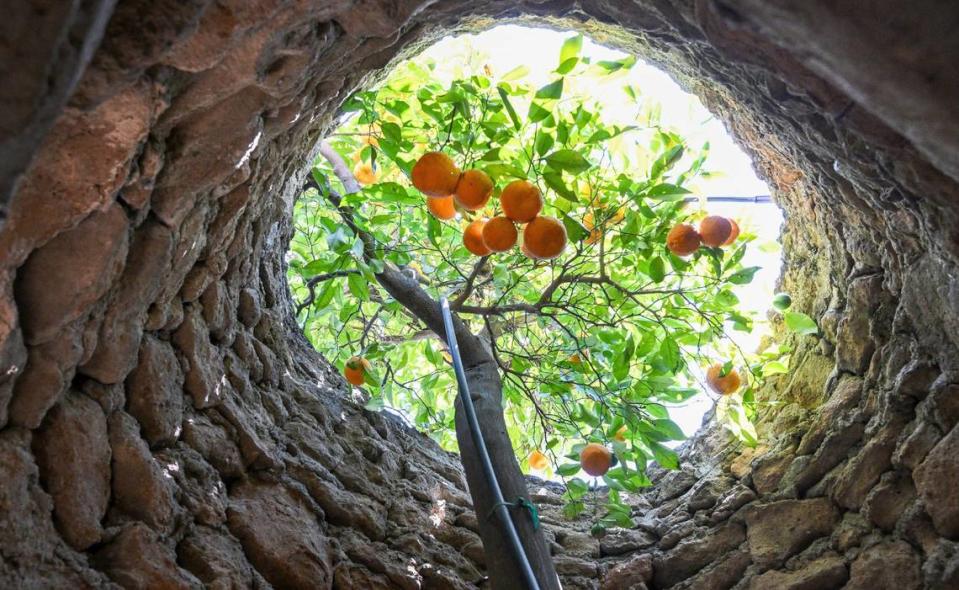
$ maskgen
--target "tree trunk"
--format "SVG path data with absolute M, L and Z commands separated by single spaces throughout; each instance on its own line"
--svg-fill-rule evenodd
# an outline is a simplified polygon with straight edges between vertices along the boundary
M 473 443 L 461 399 L 457 397 L 455 405 L 455 423 L 461 458 L 476 513 L 483 542 L 489 576 L 494 590 L 521 589 L 525 588 L 519 564 L 512 555 L 509 542 L 502 524 L 492 513 L 494 508 L 494 495 L 483 474 L 478 452 Z M 526 483 L 518 464 L 507 431 L 502 408 L 502 385 L 498 371 L 492 359 L 463 358 L 471 395 L 489 454 L 505 501 L 514 502 L 519 498 L 529 499 Z M 510 508 L 511 516 L 537 579 L 543 590 L 558 590 L 561 586 L 542 530 L 536 528 L 529 512 L 523 508 Z
M 514 503 L 519 497 L 529 501 L 526 483 L 516 459 L 506 427 L 502 405 L 502 385 L 497 367 L 491 353 L 477 336 L 470 332 L 460 318 L 454 315 L 453 324 L 471 395 L 494 470 L 505 501 Z M 460 398 L 458 396 L 455 405 L 455 423 L 461 458 L 479 525 L 489 576 L 494 590 L 526 590 L 522 571 L 510 548 L 505 529 L 498 519 L 489 517 L 494 507 L 494 494 L 484 477 L 477 448 L 473 443 Z M 445 342 L 446 336 L 440 304 L 421 288 L 417 281 L 387 262 L 382 272 L 376 274 L 377 282 L 395 299 L 422 321 Z M 541 590 L 559 590 L 561 586 L 542 529 L 537 529 L 525 508 L 510 508 L 511 516 Z M 342 159 L 325 140 L 320 147 L 320 153 L 329 161 L 348 192 L 355 192 L 360 188 Z M 327 196 L 343 218 L 363 241 L 366 259 L 372 258 L 375 249 L 372 237 L 355 224 L 349 210 L 340 207 L 340 200 L 331 193 Z

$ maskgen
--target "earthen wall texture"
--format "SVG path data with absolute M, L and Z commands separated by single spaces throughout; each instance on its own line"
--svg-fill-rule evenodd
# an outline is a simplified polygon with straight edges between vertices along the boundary
M 485 1 L 439 0 L 122 0 L 118 2 L 22 2 L 5 8 L 0 68 L 7 83 L 0 90 L 0 338 L 0 588 L 475 588 L 483 578 L 483 553 L 458 460 L 394 419 L 357 407 L 338 372 L 310 348 L 293 321 L 283 259 L 291 233 L 291 209 L 317 141 L 331 128 L 339 106 L 352 91 L 373 83 L 390 62 L 449 32 L 476 30 L 514 19 L 580 31 L 660 65 L 717 114 L 751 155 L 785 211 L 783 289 L 822 326 L 820 336 L 794 338 L 790 372 L 763 391 L 762 447 L 748 450 L 711 427 L 685 446 L 683 470 L 657 473 L 649 492 L 631 498 L 639 526 L 592 538 L 588 520 L 565 521 L 556 488 L 531 479 L 565 587 L 608 589 L 959 589 L 959 110 L 959 5 L 949 2 L 787 0 Z

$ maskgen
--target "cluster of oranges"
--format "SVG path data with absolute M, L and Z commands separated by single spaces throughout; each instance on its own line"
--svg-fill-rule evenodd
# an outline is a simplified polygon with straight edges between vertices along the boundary
M 701 221 L 698 230 L 690 224 L 678 224 L 671 229 L 667 236 L 666 244 L 669 250 L 674 254 L 681 257 L 689 256 L 697 251 L 701 245 L 716 248 L 730 245 L 738 238 L 740 231 L 739 226 L 734 220 L 719 216 L 708 216 Z
M 463 232 L 463 243 L 468 251 L 477 256 L 481 256 L 508 251 L 514 247 L 519 239 L 517 224 L 525 224 L 522 234 L 521 250 L 528 258 L 542 260 L 555 258 L 563 252 L 567 243 L 566 229 L 560 221 L 553 217 L 540 215 L 544 204 L 540 189 L 526 180 L 516 180 L 504 187 L 499 198 L 501 214 L 490 219 L 479 217 L 469 223 Z M 413 185 L 427 197 L 427 208 L 439 220 L 449 220 L 455 217 L 457 207 L 469 211 L 479 211 L 485 207 L 493 194 L 494 184 L 488 175 L 480 170 L 472 169 L 461 172 L 451 158 L 442 152 L 427 152 L 413 165 L 411 176 Z

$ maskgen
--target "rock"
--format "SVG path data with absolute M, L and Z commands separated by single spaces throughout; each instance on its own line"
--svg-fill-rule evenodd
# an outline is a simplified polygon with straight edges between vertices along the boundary
M 654 558 L 654 582 L 657 587 L 666 588 L 691 576 L 709 564 L 720 559 L 727 553 L 738 547 L 747 538 L 741 524 L 729 523 L 713 531 L 686 539 L 666 554 Z
M 240 541 L 247 557 L 264 578 L 274 586 L 293 589 L 328 589 L 332 587 L 333 577 L 329 544 L 317 521 L 317 515 L 304 506 L 303 502 L 282 486 L 246 481 L 231 489 L 228 516 L 229 529 Z
M 229 479 L 243 474 L 244 468 L 239 449 L 228 432 L 223 423 L 215 423 L 205 416 L 201 415 L 194 415 L 184 420 L 183 441 L 196 451 L 220 473 Z
M 42 426 L 36 433 L 33 445 L 43 484 L 53 498 L 54 514 L 58 529 L 69 544 L 77 550 L 83 550 L 100 541 L 103 534 L 101 522 L 106 512 L 110 494 L 111 471 L 110 467 L 111 453 L 105 416 L 96 402 L 80 393 L 69 392 L 49 413 Z
M 122 382 L 137 363 L 137 353 L 148 308 L 158 295 L 171 260 L 173 243 L 171 232 L 159 222 L 148 220 L 134 233 L 124 271 L 119 280 L 121 286 L 111 302 L 100 327 L 97 345 L 90 358 L 80 368 L 81 372 L 107 384 Z
M 557 536 L 557 541 L 563 548 L 563 552 L 566 554 L 584 557 L 597 558 L 600 556 L 600 541 L 590 534 L 576 531 L 571 531 Z
M 752 470 L 753 483 L 757 492 L 761 495 L 769 493 L 777 488 L 787 469 L 794 459 L 795 455 L 793 449 L 783 448 L 766 454 L 753 461 Z
M 251 328 L 257 324 L 261 316 L 261 311 L 258 291 L 249 288 L 245 288 L 240 291 L 239 297 L 238 318 L 246 327 Z
M 891 458 L 896 445 L 896 441 L 901 425 L 891 425 L 878 431 L 865 445 L 860 452 L 847 463 L 838 477 L 832 493 L 833 500 L 838 504 L 852 510 L 856 510 L 861 507 L 869 491 L 878 481 L 883 472 L 891 467 Z
M 829 535 L 838 521 L 838 512 L 829 500 L 824 498 L 808 500 L 787 500 L 759 505 L 752 505 L 745 509 L 749 550 L 755 563 L 766 566 L 777 566 L 809 545 L 815 539 Z
M 891 472 L 883 475 L 879 484 L 871 490 L 864 503 L 862 511 L 865 517 L 882 529 L 888 532 L 893 530 L 899 518 L 916 497 L 916 490 L 909 475 Z
M 598 568 L 596 562 L 592 560 L 570 555 L 557 555 L 553 559 L 558 575 L 573 576 L 580 576 L 595 579 L 598 575 Z
M 229 536 L 207 527 L 197 526 L 177 546 L 177 561 L 195 576 L 208 588 L 254 588 L 252 567 L 247 561 L 239 542 Z
M 203 309 L 203 315 L 209 328 L 211 336 L 219 343 L 224 343 L 228 344 L 232 342 L 232 335 L 234 328 L 234 312 L 236 307 L 235 300 L 231 298 L 226 286 L 222 281 L 214 281 L 204 291 L 200 299 Z
M 751 579 L 749 585 L 749 590 L 765 590 L 769 589 L 784 590 L 837 590 L 843 587 L 849 576 L 845 561 L 837 555 L 830 554 L 803 565 L 798 569 L 791 571 L 782 571 L 772 570 Z
M 953 540 L 959 539 L 959 496 L 956 492 L 955 484 L 959 479 L 959 428 L 954 428 L 930 452 L 913 474 L 918 492 L 938 532 Z
M 183 377 L 178 360 L 172 347 L 167 343 L 147 334 L 143 339 L 139 348 L 138 364 L 126 380 L 127 402 L 127 410 L 140 424 L 144 437 L 152 447 L 169 445 L 174 443 L 181 434 L 183 419 L 183 395 L 182 391 Z
M 959 587 L 959 544 L 942 539 L 928 554 L 922 568 L 924 580 L 924 587 L 936 590 L 945 590 Z
M 147 445 L 139 436 L 139 426 L 132 417 L 119 410 L 111 415 L 108 421 L 109 427 L 109 436 L 112 452 L 113 477 L 112 482 L 113 500 L 116 507 L 130 516 L 147 524 L 161 533 L 169 532 L 174 512 L 175 502 L 172 489 L 168 483 L 171 477 L 152 456 Z
M 295 466 L 291 471 L 307 488 L 311 496 L 323 510 L 328 521 L 336 525 L 353 528 L 363 532 L 370 539 L 378 541 L 386 538 L 387 526 L 387 516 L 384 507 L 359 494 L 354 494 L 344 489 L 331 475 L 327 474 L 333 481 L 325 480 L 316 474 L 327 470 L 315 464 L 312 468 Z M 477 538 L 471 531 L 465 542 L 459 545 L 451 543 L 458 548 Z M 450 543 L 450 538 L 443 538 L 444 542 Z M 440 530 L 433 534 L 441 535 Z
M 642 549 L 649 547 L 655 544 L 656 538 L 649 533 L 641 530 L 634 530 L 615 528 L 608 531 L 606 535 L 600 539 L 600 552 L 601 556 L 617 556 L 630 554 Z
M 184 388 L 193 398 L 193 404 L 196 409 L 208 408 L 219 404 L 225 394 L 227 380 L 218 351 L 211 344 L 208 330 L 198 309 L 191 305 L 187 310 L 184 320 L 173 336 L 173 342 L 188 360 Z
M 944 373 L 932 384 L 929 399 L 931 408 L 938 426 L 944 433 L 954 428 L 959 421 L 959 383 L 951 382 L 955 377 Z
M 718 477 L 711 477 L 701 480 L 694 485 L 687 494 L 685 499 L 690 510 L 693 511 L 710 508 L 715 505 L 719 497 L 734 484 L 734 479 L 723 476 Z
M 193 449 L 178 447 L 157 452 L 157 460 L 163 463 L 178 488 L 178 501 L 193 517 L 198 524 L 213 527 L 221 527 L 226 521 L 227 494 L 226 487 L 215 469 L 210 465 Z
M 747 568 L 751 562 L 749 552 L 744 550 L 738 550 L 729 553 L 716 562 L 686 581 L 673 587 L 677 590 L 725 590 L 731 588 L 742 579 Z
M 756 499 L 756 495 L 753 490 L 741 484 L 736 484 L 719 499 L 709 519 L 714 525 L 730 517 L 735 511 Z
M 18 272 L 14 288 L 24 335 L 27 344 L 39 344 L 53 339 L 67 324 L 84 316 L 107 291 L 119 275 L 126 257 L 128 244 L 128 221 L 121 205 L 116 204 L 103 211 L 94 212 L 74 228 L 63 232 L 42 247 L 33 252 Z
M 813 424 L 802 438 L 796 453 L 802 455 L 814 453 L 821 444 L 840 417 L 857 406 L 862 394 L 863 380 L 859 377 L 845 376 L 838 381 L 827 401 L 819 409 L 819 413 Z
M 694 474 L 687 471 L 679 470 L 667 472 L 665 476 L 657 482 L 656 490 L 659 501 L 662 502 L 678 497 L 685 493 L 696 483 L 698 479 Z
M 856 374 L 862 374 L 867 367 L 875 345 L 870 333 L 870 315 L 878 304 L 882 293 L 882 275 L 874 275 L 856 278 L 848 284 L 846 294 L 846 308 L 838 325 L 836 337 L 836 368 Z
M 198 590 L 201 586 L 198 580 L 177 566 L 176 556 L 172 550 L 161 542 L 157 535 L 146 526 L 140 523 L 134 523 L 124 528 L 117 536 L 95 554 L 94 561 L 114 582 L 127 589 Z
M 13 386 L 13 397 L 9 409 L 9 418 L 12 423 L 30 429 L 35 429 L 40 425 L 47 413 L 67 390 L 75 375 L 75 367 L 82 357 L 83 351 L 83 342 L 80 327 L 75 324 L 61 332 L 60 337 L 49 342 L 31 347 L 26 365 Z
M 892 461 L 893 465 L 913 470 L 919 466 L 928 453 L 942 438 L 942 434 L 936 426 L 926 421 L 920 419 L 915 421 L 903 431 L 898 445 L 893 454 Z
M 641 590 L 645 587 L 645 583 L 651 581 L 653 574 L 653 561 L 651 556 L 647 554 L 633 556 L 627 561 L 618 564 L 608 571 L 602 582 L 601 590 Z
M 851 565 L 849 582 L 843 590 L 918 590 L 921 586 L 919 558 L 908 544 L 900 541 L 894 541 L 875 545 L 863 551 Z

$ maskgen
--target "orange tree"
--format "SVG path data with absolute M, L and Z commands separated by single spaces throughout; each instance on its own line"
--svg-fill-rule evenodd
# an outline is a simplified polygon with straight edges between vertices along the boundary
M 724 397 L 725 415 L 742 437 L 752 437 L 748 421 L 757 375 L 728 337 L 727 329 L 751 330 L 751 319 L 739 311 L 735 286 L 749 283 L 756 270 L 740 264 L 751 236 L 723 218 L 699 221 L 703 214 L 687 207 L 689 184 L 702 174 L 708 145 L 694 153 L 677 134 L 658 126 L 654 109 L 631 87 L 624 88 L 636 110 L 636 126 L 607 124 L 599 106 L 581 90 L 631 67 L 633 59 L 592 63 L 579 55 L 580 36 L 566 41 L 551 82 L 537 89 L 528 86 L 521 71 L 496 77 L 486 67 L 441 84 L 427 64 L 404 63 L 376 90 L 354 95 L 343 107 L 352 116 L 324 143 L 297 207 L 289 273 L 305 333 L 322 353 L 342 366 L 355 384 L 361 374 L 367 408 L 394 410 L 448 448 L 460 452 L 477 513 L 486 516 L 493 505 L 456 400 L 455 382 L 444 340 L 438 298 L 449 298 L 467 375 L 493 461 L 506 499 L 527 498 L 521 469 L 531 467 L 565 481 L 568 516 L 584 511 L 592 475 L 605 483 L 597 515 L 601 526 L 632 526 L 632 518 L 621 494 L 649 485 L 645 470 L 650 461 L 675 469 L 679 459 L 668 443 L 684 438 L 668 408 L 702 391 L 698 378 L 709 366 L 709 386 Z M 518 578 L 496 523 L 479 518 L 493 582 Z M 548 548 L 530 520 L 517 512 L 515 519 L 544 587 L 554 587 Z

